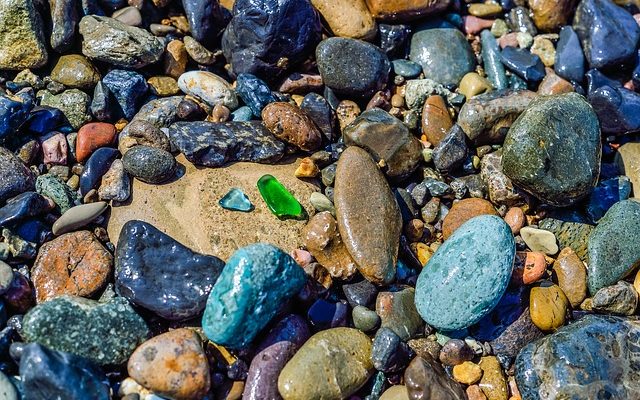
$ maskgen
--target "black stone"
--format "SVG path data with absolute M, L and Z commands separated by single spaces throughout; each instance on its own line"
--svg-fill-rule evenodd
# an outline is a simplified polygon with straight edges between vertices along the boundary
M 597 115 L 600 123 L 600 127 L 603 133 L 615 135 L 632 132 L 636 132 L 640 130 L 640 94 L 622 87 L 602 86 L 589 95 L 589 101 Z
M 193 318 L 199 315 L 205 307 L 206 300 L 224 265 L 223 261 L 214 256 L 202 255 L 191 250 L 146 222 L 134 220 L 126 223 L 123 227 L 119 237 L 115 257 L 115 283 L 117 293 L 136 305 L 149 310 L 166 319 L 173 320 L 183 320 Z
M 406 44 L 411 33 L 411 29 L 409 25 L 399 25 L 379 24 L 380 44 L 380 48 L 390 57 L 404 58 L 406 56 L 407 48 Z
M 16 97 L 10 98 L 0 93 L 0 141 L 1 141 L 10 135 L 14 134 L 23 123 L 28 119 L 30 110 L 34 107 L 32 101 L 25 101 Z
M 83 197 L 85 195 L 91 190 L 97 187 L 99 184 L 103 175 L 107 172 L 114 160 L 119 156 L 119 151 L 116 149 L 104 147 L 96 150 L 93 153 L 87 161 L 80 177 L 80 192 Z
M 51 46 L 57 53 L 62 53 L 70 49 L 74 42 L 78 24 L 81 17 L 80 3 L 74 0 L 57 0 L 53 2 L 50 2 L 51 6 L 52 30 L 51 35 Z
M 539 82 L 544 78 L 545 74 L 544 65 L 538 55 L 530 53 L 529 50 L 512 47 L 507 47 L 502 50 L 501 57 L 502 63 L 510 70 L 525 80 L 531 82 Z
M 6 205 L 0 209 L 0 227 L 4 227 L 12 225 L 20 221 L 42 214 L 52 208 L 51 207 L 49 202 L 46 198 L 35 192 L 25 192 L 7 201 Z
M 127 120 L 131 120 L 135 116 L 139 106 L 146 96 L 148 89 L 148 85 L 144 77 L 137 72 L 124 70 L 112 70 L 103 77 L 102 82 L 113 96 L 118 106 L 116 112 L 111 115 L 124 116 Z
M 317 331 L 343 326 L 347 326 L 348 312 L 348 308 L 345 302 L 332 302 L 322 299 L 318 299 L 312 304 L 307 313 L 307 317 L 312 327 Z
M 105 121 L 110 120 L 112 115 L 111 110 L 111 94 L 109 88 L 100 80 L 95 87 L 92 101 L 90 106 L 90 110 L 93 116 L 100 121 Z
M 372 344 L 371 357 L 372 362 L 375 368 L 380 371 L 386 373 L 402 372 L 410 361 L 414 354 L 410 347 L 402 341 L 400 337 L 389 328 L 383 327 L 378 330 Z
M 535 25 L 529 16 L 529 10 L 522 6 L 519 6 L 514 8 L 509 12 L 507 20 L 513 32 L 525 32 L 531 34 L 531 36 L 536 36 L 537 32 Z
M 585 72 L 585 61 L 579 38 L 574 30 L 569 26 L 565 26 L 560 30 L 559 39 L 557 45 L 554 65 L 554 69 L 557 75 L 570 81 L 582 82 Z
M 162 149 L 148 146 L 136 146 L 131 149 L 123 156 L 122 160 L 125 170 L 134 177 L 144 182 L 155 184 L 162 183 L 175 176 L 176 168 L 176 161 L 172 154 Z
M 379 290 L 370 282 L 366 280 L 359 281 L 361 282 L 343 284 L 342 289 L 349 304 L 354 307 L 358 305 L 366 307 L 372 307 L 376 299 Z
M 432 154 L 434 163 L 437 169 L 446 173 L 450 173 L 460 168 L 464 163 L 467 157 L 469 151 L 467 143 L 467 136 L 463 130 L 457 124 L 452 127 L 444 138 L 438 144 L 434 149 Z
M 179 122 L 172 124 L 169 128 L 169 136 L 174 146 L 182 152 L 189 161 L 197 165 L 212 167 L 218 167 L 234 161 L 241 161 L 265 163 L 274 163 L 281 159 L 285 152 L 285 145 L 271 134 L 262 123 L 257 121 L 247 122 L 237 122 L 215 123 L 198 121 L 194 122 Z
M 247 106 L 250 108 L 254 116 L 259 117 L 261 116 L 262 109 L 268 104 L 276 101 L 275 97 L 266 83 L 253 75 L 241 73 L 243 74 L 238 74 L 236 82 L 236 92 Z
M 207 115 L 206 111 L 197 103 L 190 99 L 185 98 L 178 104 L 176 116 L 181 120 L 189 121 L 198 120 L 203 120 Z
M 315 123 L 327 139 L 331 141 L 336 127 L 336 115 L 328 101 L 319 94 L 311 92 L 311 93 L 306 94 L 302 101 L 300 107 Z
M 225 17 L 218 0 L 182 0 L 182 4 L 189 24 L 190 32 L 193 38 L 206 47 L 211 49 L 219 32 L 226 26 Z

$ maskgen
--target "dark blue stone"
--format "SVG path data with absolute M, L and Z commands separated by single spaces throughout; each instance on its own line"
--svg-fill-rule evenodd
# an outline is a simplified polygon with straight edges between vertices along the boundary
M 628 177 L 624 176 L 621 176 L 600 182 L 593 190 L 590 196 L 589 201 L 586 207 L 586 211 L 593 222 L 597 222 L 601 218 L 602 218 L 609 208 L 619 201 L 628 199 L 631 193 L 631 183 Z
M 109 88 L 100 80 L 95 87 L 92 101 L 90 106 L 90 110 L 93 116 L 100 121 L 106 121 L 111 119 L 111 94 Z
M 307 313 L 308 320 L 313 328 L 318 331 L 347 325 L 348 308 L 346 303 L 340 302 L 335 303 L 322 299 L 318 299 L 312 304 Z
M 5 95 L 0 94 L 0 140 L 2 140 L 16 132 L 24 122 L 28 119 L 30 110 L 33 108 L 33 102 L 15 97 L 11 98 Z
M 589 101 L 597 115 L 600 122 L 601 133 L 617 135 L 640 130 L 640 94 L 621 87 L 602 86 L 589 95 Z
M 50 209 L 51 209 L 49 201 L 46 198 L 35 192 L 25 192 L 7 201 L 6 205 L 0 209 L 0 227 L 12 225 L 22 220 L 42 214 Z
M 590 69 L 585 75 L 587 79 L 587 92 L 590 97 L 597 89 L 605 86 L 609 86 L 613 88 L 621 88 L 623 84 L 613 79 L 609 78 L 599 71 L 595 69 Z
M 50 226 L 45 224 L 39 220 L 35 219 L 30 219 L 18 225 L 15 231 L 16 234 L 25 240 L 29 241 L 34 243 L 41 244 L 48 240 L 52 239 L 52 234 Z
M 54 130 L 65 123 L 65 117 L 61 110 L 46 106 L 36 106 L 31 112 L 29 118 L 23 126 L 26 130 L 34 134 L 43 135 Z
M 467 157 L 469 150 L 467 143 L 467 136 L 460 126 L 455 124 L 433 150 L 433 158 L 434 164 L 438 170 L 450 173 L 460 168 L 463 164 Z
M 343 285 L 342 288 L 346 298 L 352 307 L 354 307 L 358 305 L 366 307 L 372 307 L 376 299 L 378 292 L 378 290 L 374 284 L 366 280 L 354 283 L 348 283 Z
M 416 32 L 423 30 L 432 29 L 456 29 L 455 25 L 449 21 L 443 18 L 435 18 L 431 19 L 428 19 L 419 23 L 414 27 L 413 31 Z
M 636 88 L 640 87 L 640 49 L 636 55 L 636 65 L 632 73 L 632 80 Z
M 584 56 L 579 39 L 575 31 L 569 26 L 565 26 L 560 30 L 559 39 L 557 44 L 554 68 L 557 75 L 570 81 L 582 82 L 585 72 L 585 63 Z
M 332 140 L 336 125 L 336 115 L 328 101 L 323 97 L 317 93 L 311 92 L 304 97 L 300 107 L 315 123 L 327 139 Z
M 242 73 L 237 75 L 236 88 L 236 92 L 241 98 L 247 106 L 249 106 L 254 116 L 259 117 L 261 116 L 262 109 L 268 104 L 277 101 L 266 83 L 253 75 Z
M 311 54 L 320 40 L 322 28 L 319 16 L 308 0 L 236 0 L 233 9 L 233 16 L 222 37 L 222 50 L 234 74 L 250 73 L 268 81 L 273 81 L 282 76 L 286 68 L 278 65 L 279 60 L 286 59 L 289 67 L 294 66 Z
M 490 341 L 499 337 L 510 325 L 516 321 L 525 310 L 528 305 L 528 295 L 525 286 L 520 286 L 515 288 L 511 288 L 506 291 L 494 309 L 477 323 L 469 328 L 469 334 L 477 340 L 484 341 Z
M 199 315 L 205 307 L 206 300 L 224 265 L 223 261 L 214 256 L 202 255 L 191 250 L 146 222 L 133 220 L 126 223 L 121 231 L 115 256 L 115 283 L 117 293 L 126 298 L 133 304 L 149 310 L 166 319 L 173 320 L 183 320 L 193 318 Z
M 103 77 L 102 82 L 109 90 L 119 106 L 118 112 L 130 121 L 135 115 L 139 107 L 146 96 L 148 89 L 148 85 L 144 77 L 137 72 L 124 70 L 112 70 Z
M 295 314 L 289 314 L 279 320 L 262 341 L 256 347 L 255 352 L 256 354 L 276 343 L 287 342 L 292 344 L 299 348 L 310 335 L 310 330 L 304 318 Z
M 406 46 L 407 41 L 411 33 L 411 29 L 409 25 L 399 25 L 379 24 L 378 28 L 380 36 L 380 48 L 389 56 L 405 57 L 407 51 Z
M 0 332 L 0 359 L 5 360 L 9 359 L 9 350 L 12 343 L 17 335 L 15 327 L 9 326 L 5 326 Z
M 402 341 L 400 337 L 389 328 L 381 327 L 377 332 L 372 344 L 371 359 L 374 366 L 377 370 L 387 373 L 399 372 L 405 369 L 413 355 L 413 352 L 407 344 Z
M 107 172 L 114 160 L 119 156 L 119 151 L 116 149 L 104 147 L 96 150 L 90 157 L 86 163 L 80 179 L 80 192 L 83 197 L 85 195 L 91 190 L 97 187 L 100 182 L 103 175 Z
M 5 303 L 4 301 L 0 299 L 0 327 L 5 327 L 7 320 L 7 312 L 6 308 Z
M 618 66 L 635 55 L 640 34 L 640 28 L 632 16 L 624 9 L 616 5 L 611 0 L 582 0 L 576 10 L 573 22 L 573 27 L 581 41 L 585 56 L 591 68 L 605 68 Z
M 102 370 L 85 358 L 68 353 L 53 350 L 36 343 L 22 345 L 19 367 L 25 399 L 36 400 L 62 399 L 69 400 L 107 400 L 111 399 L 108 379 Z
M 205 0 L 182 0 L 182 4 L 188 21 L 191 35 L 195 39 L 201 44 L 207 48 L 211 48 L 215 42 L 219 32 L 224 28 L 225 22 L 223 13 L 219 1 Z
M 539 57 L 525 49 L 521 49 L 513 47 L 507 47 L 502 50 L 501 56 L 503 64 L 510 70 L 525 80 L 531 82 L 539 82 L 544 78 L 545 74 L 544 65 Z

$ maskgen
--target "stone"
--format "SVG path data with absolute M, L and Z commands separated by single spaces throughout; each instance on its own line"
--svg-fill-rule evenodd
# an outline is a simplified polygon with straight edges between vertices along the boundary
M 122 8 L 118 10 L 112 14 L 112 18 L 116 19 L 119 21 L 131 26 L 136 26 L 138 27 L 142 25 L 142 17 L 140 11 L 137 7 L 133 6 Z
M 258 243 L 239 249 L 229 259 L 212 290 L 209 297 L 203 318 L 203 328 L 208 338 L 216 343 L 233 348 L 242 348 L 251 343 L 258 333 L 276 314 L 282 302 L 286 301 L 299 291 L 305 283 L 306 277 L 301 267 L 287 254 L 273 245 L 262 243 Z
M 4 95 L 0 95 L 0 140 L 15 134 L 16 132 L 31 116 L 30 112 L 34 106 L 33 101 L 29 99 L 23 99 L 17 96 Z
M 523 210 L 519 207 L 512 207 L 507 210 L 507 212 L 504 217 L 505 222 L 509 225 L 513 234 L 516 235 L 520 233 L 521 228 L 524 227 L 527 221 Z
M 554 331 L 564 325 L 567 315 L 567 309 L 570 305 L 569 301 L 561 289 L 557 286 L 547 282 L 546 282 L 532 288 L 530 294 L 530 313 L 532 322 L 541 330 L 545 332 Z
M 84 56 L 75 54 L 61 56 L 52 70 L 50 75 L 51 79 L 64 85 L 70 88 L 75 88 L 88 90 L 93 89 L 100 79 L 100 74 L 96 67 Z
M 385 390 L 380 397 L 380 400 L 409 400 L 408 393 L 406 386 L 402 385 L 394 385 Z
M 319 71 L 325 85 L 337 93 L 350 96 L 369 97 L 386 86 L 389 73 L 391 69 L 391 64 L 386 54 L 378 47 L 369 43 L 355 39 L 332 37 L 322 41 L 316 48 L 316 57 Z
M 503 142 L 508 130 L 521 113 L 526 109 L 531 101 L 537 97 L 535 93 L 527 90 L 518 91 L 502 90 L 480 95 L 466 101 L 460 110 L 457 123 L 475 144 L 494 144 Z
M 380 323 L 380 319 L 376 312 L 367 308 L 363 306 L 358 305 L 353 308 L 352 313 L 352 317 L 353 323 L 355 328 L 360 330 L 364 332 L 371 332 L 375 330 L 379 327 Z
M 498 90 L 503 90 L 508 88 L 508 82 L 505 69 L 501 61 L 501 55 L 499 46 L 497 41 L 493 34 L 493 26 L 496 26 L 498 21 L 502 21 L 506 29 L 506 23 L 502 20 L 496 20 L 493 24 L 491 33 L 485 29 L 480 35 L 481 39 L 482 51 L 481 55 L 483 60 L 487 78 L 493 87 Z
M 520 311 L 520 315 L 516 320 L 512 322 L 496 337 L 490 342 L 492 349 L 497 356 L 506 356 L 512 359 L 515 358 L 523 347 L 543 337 L 544 333 L 532 322 L 529 309 L 528 307 Z
M 223 34 L 221 46 L 226 60 L 230 63 L 233 74 L 249 73 L 268 81 L 278 80 L 291 67 L 305 60 L 313 51 L 321 39 L 321 23 L 319 17 L 309 0 L 263 0 L 257 3 L 251 0 L 235 0 L 232 17 Z
M 449 6 L 450 2 L 446 0 L 440 0 L 428 3 L 424 3 L 418 0 L 401 0 L 392 2 L 381 0 L 366 0 L 367 5 L 374 17 L 378 20 L 404 22 L 416 19 L 425 16 L 433 15 L 445 10 Z
M 449 339 L 444 344 L 440 350 L 438 358 L 444 365 L 451 366 L 459 365 L 467 361 L 471 361 L 475 356 L 475 352 L 473 350 L 464 340 L 458 339 Z
M 52 233 L 55 235 L 60 235 L 85 226 L 94 220 L 104 212 L 109 206 L 104 202 L 94 202 L 75 206 L 69 209 L 57 219 L 52 228 Z
M 555 50 L 553 42 L 549 39 L 544 37 L 538 36 L 533 40 L 533 44 L 530 49 L 530 53 L 537 55 L 540 59 L 545 67 L 553 67 L 555 60 Z
M 25 192 L 8 200 L 4 206 L 0 208 L 0 227 L 5 227 L 10 226 L 29 218 L 43 214 L 53 208 L 54 204 L 52 201 L 34 192 Z
M 552 218 L 546 218 L 538 224 L 540 228 L 554 233 L 559 244 L 560 248 L 570 247 L 581 260 L 585 261 L 587 258 L 587 248 L 588 238 L 594 228 L 592 225 L 577 222 L 563 221 Z
M 36 400 L 59 398 L 78 400 L 89 397 L 98 400 L 107 400 L 111 399 L 108 380 L 104 372 L 88 359 L 65 352 L 53 350 L 36 343 L 21 346 L 19 364 L 20 369 L 21 385 L 24 397 Z
M 609 208 L 619 201 L 625 200 L 629 198 L 631 193 L 631 183 L 629 178 L 625 176 L 619 176 L 615 178 L 605 180 L 601 180 L 591 193 L 586 209 L 587 213 L 592 221 L 597 221 L 602 218 Z
M 86 358 L 100 365 L 116 365 L 125 362 L 136 347 L 145 340 L 149 332 L 144 320 L 138 315 L 124 298 L 117 297 L 104 303 L 73 296 L 61 296 L 35 306 L 23 318 L 21 335 L 28 342 L 34 342 L 58 351 L 65 351 Z
M 584 398 L 596 393 L 602 393 L 613 398 L 634 398 L 640 394 L 634 382 L 634 369 L 632 363 L 640 327 L 637 321 L 620 317 L 594 314 L 585 316 L 574 323 L 560 329 L 555 333 L 528 345 L 518 355 L 515 365 L 515 375 L 518 388 L 523 398 L 540 399 L 552 397 L 559 398 Z
M 266 105 L 262 111 L 262 119 L 265 126 L 274 136 L 283 141 L 299 148 L 305 151 L 313 151 L 318 149 L 322 143 L 322 134 L 308 115 L 298 107 L 285 102 L 273 102 Z
M 612 87 L 608 85 L 604 85 L 595 89 L 589 93 L 589 100 L 599 118 L 602 132 L 606 134 L 618 135 L 637 131 L 640 127 L 640 119 L 635 114 L 629 113 L 625 110 L 634 109 L 640 106 L 640 95 L 626 88 Z
M 151 390 L 159 395 L 178 400 L 200 398 L 208 392 L 210 387 L 210 378 L 209 367 L 206 355 L 203 349 L 200 336 L 193 330 L 185 328 L 179 328 L 154 337 L 140 345 L 132 354 L 127 364 L 127 369 L 129 376 L 146 388 Z
M 422 330 L 424 325 L 422 320 L 416 309 L 414 300 L 415 296 L 415 290 L 410 287 L 405 287 L 399 286 L 383 292 L 378 293 L 375 309 L 381 321 L 381 327 L 391 329 L 401 340 L 405 341 L 415 336 Z
M 466 385 L 472 385 L 480 381 L 483 371 L 481 367 L 474 363 L 469 361 L 466 361 L 461 364 L 454 366 L 452 373 L 454 379 L 459 382 Z
M 300 107 L 314 122 L 324 135 L 327 138 L 331 140 L 334 138 L 334 133 L 336 126 L 336 114 L 326 99 L 318 94 L 312 92 L 305 95 L 301 104 Z
M 458 91 L 464 95 L 468 99 L 480 94 L 490 91 L 493 87 L 491 83 L 485 78 L 480 76 L 477 72 L 469 72 L 463 76 L 459 84 Z
M 565 80 L 557 75 L 551 70 L 547 68 L 546 70 L 547 74 L 543 79 L 538 87 L 537 93 L 540 95 L 550 95 L 566 93 L 575 91 L 574 88 L 570 82 Z
M 115 277 L 116 291 L 134 304 L 149 310 L 169 320 L 180 320 L 189 319 L 199 315 L 205 307 L 206 300 L 224 265 L 222 261 L 216 257 L 201 254 L 191 250 L 146 222 L 132 220 L 126 223 L 121 230 L 117 245 L 115 268 Z
M 78 162 L 85 162 L 96 149 L 112 145 L 115 141 L 117 133 L 114 125 L 102 122 L 94 122 L 82 126 L 78 131 L 76 142 L 76 158 Z
M 148 90 L 148 85 L 144 77 L 140 74 L 134 71 L 123 70 L 117 69 L 113 69 L 106 74 L 102 80 L 103 85 L 108 89 L 116 103 L 116 116 L 123 116 L 130 121 L 133 118 L 146 95 Z
M 67 160 L 68 146 L 66 138 L 64 134 L 55 131 L 40 138 L 43 155 L 43 163 L 51 165 L 67 165 Z
M 462 129 L 458 125 L 454 125 L 442 140 L 437 144 L 433 150 L 432 156 L 435 167 L 440 171 L 451 174 L 463 166 L 469 154 L 469 149 L 467 143 L 467 137 Z
M 455 29 L 428 29 L 415 32 L 411 39 L 409 59 L 422 66 L 425 77 L 444 85 L 457 85 L 465 74 L 472 71 L 475 67 L 475 57 L 470 46 L 461 32 Z
M 61 295 L 67 295 L 83 297 L 91 297 L 98 293 L 107 283 L 112 273 L 113 257 L 102 245 L 90 231 L 79 231 L 66 234 L 42 245 L 31 271 L 31 275 L 35 290 L 36 301 L 40 303 Z
M 268 174 L 261 177 L 257 182 L 257 186 L 263 199 L 272 213 L 280 219 L 295 219 L 306 220 L 308 215 L 300 203 L 274 176 Z
M 297 400 L 317 398 L 338 398 L 347 397 L 354 393 L 365 384 L 373 372 L 373 366 L 371 360 L 372 342 L 364 333 L 352 328 L 339 327 L 322 331 L 312 336 L 298 351 L 285 366 L 278 378 L 278 390 L 284 400 Z
M 583 263 L 571 248 L 567 248 L 562 249 L 553 265 L 553 280 L 562 290 L 565 294 L 573 308 L 577 308 L 587 296 L 587 272 Z
M 544 253 L 537 251 L 529 251 L 525 252 L 517 252 L 516 257 L 513 274 L 512 275 L 512 284 L 523 285 L 529 285 L 541 279 L 545 275 L 546 269 L 546 262 Z
M 423 357 L 419 356 L 413 359 L 404 373 L 404 380 L 408 393 L 409 400 L 425 400 L 429 399 L 458 400 L 466 398 L 461 385 L 449 378 L 440 364 L 430 357 Z
M 172 154 L 164 150 L 158 148 L 147 146 L 136 146 L 131 149 L 123 156 L 122 161 L 125 170 L 134 177 L 146 183 L 158 184 L 166 181 L 175 176 L 176 170 L 176 161 Z
M 624 200 L 611 207 L 590 235 L 588 241 L 588 284 L 590 293 L 593 294 L 603 287 L 609 286 L 626 277 L 634 270 L 640 260 L 640 254 L 637 247 L 632 244 L 632 239 L 640 227 L 640 203 L 633 200 Z
M 326 22 L 335 36 L 365 40 L 373 38 L 377 32 L 377 26 L 364 0 L 360 0 L 345 2 L 333 0 L 312 0 L 311 3 L 315 7 Z
M 559 249 L 557 244 L 555 235 L 551 232 L 546 230 L 527 226 L 522 228 L 520 231 L 521 236 L 523 240 L 532 251 L 539 251 L 549 255 L 553 255 L 557 253 Z
M 453 123 L 445 102 L 442 96 L 436 95 L 431 95 L 425 100 L 422 112 L 422 131 L 426 136 L 428 141 L 436 147 L 443 138 L 444 138 L 453 125 Z
M 164 52 L 164 46 L 162 42 L 146 30 L 130 26 L 112 18 L 94 15 L 86 15 L 80 20 L 79 31 L 83 37 L 82 44 L 82 53 L 89 58 L 104 62 L 119 67 L 137 69 L 156 62 L 160 60 Z
M 421 74 L 422 70 L 421 65 L 411 61 L 403 59 L 392 60 L 392 67 L 395 74 L 403 77 L 412 79 L 417 78 Z
M 305 246 L 317 261 L 328 270 L 332 277 L 344 279 L 348 279 L 352 277 L 357 270 L 354 262 L 348 252 L 340 236 L 337 223 L 334 217 L 328 211 L 318 213 L 311 218 L 303 230 L 302 234 Z
M 472 218 L 456 230 L 454 234 L 438 248 L 420 274 L 416 286 L 416 306 L 420 314 L 427 323 L 439 329 L 448 330 L 462 329 L 477 322 L 495 307 L 505 291 L 511 275 L 515 253 L 515 243 L 509 226 L 499 217 L 489 215 Z M 459 261 L 451 266 L 451 259 Z M 490 237 L 492 241 L 481 240 Z
M 199 98 L 207 104 L 212 107 L 217 104 L 221 104 L 234 111 L 238 106 L 238 101 L 236 93 L 231 87 L 229 83 L 219 76 L 207 71 L 188 71 L 179 76 L 178 83 L 179 88 L 186 94 Z
M 38 176 L 36 180 L 36 192 L 53 200 L 60 212 L 64 213 L 75 205 L 77 198 L 76 194 L 72 192 L 71 188 L 55 175 L 47 174 Z
M 274 137 L 264 126 L 261 122 L 236 122 L 214 123 L 199 121 L 193 122 L 179 122 L 172 124 L 169 128 L 169 136 L 171 141 L 185 156 L 189 161 L 199 166 L 218 167 L 233 161 L 244 161 L 268 163 L 275 163 L 283 157 L 285 148 L 284 144 Z
M 127 173 L 121 160 L 117 159 L 111 165 L 108 171 L 103 176 L 99 187 L 98 194 L 100 199 L 107 202 L 111 200 L 122 203 L 128 200 L 131 194 L 131 184 L 129 175 Z
M 278 101 L 277 100 L 268 85 L 262 80 L 250 74 L 241 73 L 237 76 L 235 93 L 242 99 L 244 103 L 250 107 L 254 116 L 260 117 L 264 107 L 270 103 Z
M 385 111 L 378 108 L 373 108 L 362 113 L 350 124 L 343 129 L 343 138 L 346 146 L 357 146 L 367 150 L 376 162 L 384 162 L 384 171 L 387 176 L 393 179 L 402 179 L 413 173 L 420 163 L 422 147 L 420 143 L 402 122 Z
M 118 148 L 121 153 L 124 154 L 131 148 L 138 145 L 142 145 L 154 147 L 171 152 L 171 147 L 169 139 L 165 133 L 151 123 L 140 119 L 135 119 L 126 126 L 119 136 L 118 144 Z
M 2 395 L 4 400 L 19 400 L 18 391 L 10 379 L 4 373 L 0 373 L 0 395 Z
M 394 277 L 400 236 L 402 227 L 400 210 L 384 177 L 367 151 L 351 145 L 342 154 L 338 162 L 336 173 L 334 201 L 339 232 L 350 255 L 365 278 L 378 284 L 391 282 Z M 366 206 L 360 201 L 362 193 L 370 193 Z M 376 219 L 370 218 L 371 210 L 375 210 Z
M 489 201 L 478 198 L 469 198 L 455 202 L 443 220 L 442 226 L 443 238 L 446 240 L 462 225 L 469 220 L 480 215 L 498 215 L 493 206 Z
M 219 2 L 212 3 L 207 1 L 193 0 L 183 0 L 182 3 L 188 23 L 190 33 L 192 34 L 193 38 L 207 47 L 211 47 L 215 41 L 215 38 L 222 29 L 228 20 Z
M 573 0 L 552 1 L 546 0 L 529 0 L 528 3 L 533 15 L 533 20 L 536 26 L 539 30 L 547 32 L 556 31 L 568 23 L 575 6 L 575 1 Z
M 185 47 L 186 52 L 196 63 L 204 65 L 210 65 L 215 63 L 217 57 L 216 54 L 210 51 L 202 45 L 196 40 L 190 36 L 185 36 L 183 40 Z
M 480 381 L 479 385 L 488 400 L 507 400 L 509 392 L 506 379 L 502 370 L 502 367 L 497 357 L 493 356 L 487 356 L 480 359 L 479 365 L 483 372 L 482 378 Z
M 78 89 L 69 89 L 55 96 L 46 90 L 41 100 L 41 105 L 60 109 L 61 110 L 73 129 L 78 129 L 83 125 L 91 120 L 91 116 L 89 112 L 89 107 L 91 99 L 86 93 Z
M 502 63 L 510 70 L 526 81 L 533 82 L 539 82 L 544 78 L 545 74 L 544 65 L 538 55 L 534 54 L 526 49 L 508 46 L 503 49 L 501 55 Z
M 575 31 L 569 26 L 564 26 L 560 31 L 559 38 L 556 47 L 556 56 L 554 62 L 554 69 L 557 75 L 570 81 L 574 81 L 578 82 L 583 79 L 585 71 L 585 60 L 580 41 Z
M 640 198 L 640 144 L 631 142 L 624 144 L 620 147 L 618 149 L 615 156 L 615 162 L 621 173 L 627 176 L 630 180 L 632 184 L 634 197 Z
M 634 314 L 638 304 L 638 294 L 635 289 L 630 283 L 624 281 L 620 281 L 614 285 L 601 288 L 593 295 L 591 302 L 591 308 L 595 311 L 611 314 L 625 315 L 629 316 Z
M 640 37 L 640 28 L 630 13 L 608 0 L 581 0 L 576 9 L 573 24 L 573 28 L 580 39 L 587 60 L 591 68 L 600 68 L 613 67 L 633 57 Z
M 386 373 L 390 373 L 399 372 L 405 369 L 414 354 L 408 345 L 404 342 L 389 328 L 381 327 L 376 333 L 373 342 L 371 354 L 371 360 L 376 370 Z
M 543 201 L 556 206 L 569 206 L 585 196 L 591 191 L 597 179 L 601 154 L 600 136 L 598 120 L 593 110 L 583 97 L 575 93 L 568 93 L 560 95 L 544 96 L 534 100 L 512 125 L 505 139 L 502 163 L 505 173 L 516 184 Z M 550 121 L 557 121 L 551 128 Z M 578 118 L 566 118 L 567 114 Z
M 158 96 L 172 96 L 178 94 L 180 90 L 177 83 L 177 80 L 172 77 L 166 76 L 153 76 L 147 80 L 148 85 L 151 92 L 152 93 Z
M 48 56 L 45 39 L 43 21 L 35 3 L 27 0 L 10 0 L 3 4 L 0 14 L 0 69 L 7 70 L 20 70 L 28 68 L 38 68 L 44 66 L 48 60 Z
M 234 211 L 238 211 L 249 212 L 253 210 L 254 206 L 246 195 L 241 189 L 237 188 L 232 188 L 219 202 L 220 206 L 226 209 Z

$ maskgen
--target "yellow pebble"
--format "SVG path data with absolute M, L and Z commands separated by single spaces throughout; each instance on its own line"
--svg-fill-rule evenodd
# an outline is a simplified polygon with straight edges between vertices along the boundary
M 466 385 L 472 385 L 478 382 L 482 377 L 483 373 L 482 368 L 478 365 L 470 361 L 466 361 L 461 364 L 457 365 L 453 367 L 453 376 L 455 380 Z
M 479 94 L 484 93 L 491 90 L 492 86 L 490 82 L 486 79 L 482 77 L 476 72 L 470 72 L 465 75 L 460 82 L 458 91 L 463 94 L 464 94 L 467 99 L 469 99 Z
M 473 3 L 468 6 L 468 12 L 472 15 L 478 17 L 482 17 L 491 16 L 499 13 L 502 11 L 502 7 L 498 3 L 488 2 L 486 3 Z
M 423 243 L 417 243 L 416 248 L 417 255 L 418 259 L 423 266 L 425 266 L 431 257 L 434 253 L 434 252 L 430 247 Z
M 296 170 L 295 169 L 294 175 L 299 178 L 311 178 L 315 177 L 320 173 L 319 169 L 312 159 L 307 157 L 302 159 L 300 164 Z
M 532 321 L 540 330 L 547 332 L 554 331 L 565 324 L 567 309 L 570 303 L 566 296 L 560 287 L 553 284 L 544 283 L 532 288 L 530 294 L 530 313 Z
M 637 293 L 638 292 L 640 295 L 640 270 L 638 270 L 634 279 L 633 285 Z
M 479 365 L 483 371 L 483 375 L 479 385 L 488 400 L 508 400 L 508 388 L 506 379 L 503 373 L 502 368 L 498 360 L 495 356 L 487 356 L 481 358 Z

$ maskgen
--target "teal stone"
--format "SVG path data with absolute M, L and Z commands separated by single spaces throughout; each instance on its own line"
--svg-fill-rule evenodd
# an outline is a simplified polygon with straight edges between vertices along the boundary
M 427 323 L 438 329 L 449 331 L 462 329 L 473 325 L 494 309 L 505 292 L 511 276 L 515 254 L 515 241 L 508 225 L 498 216 L 483 215 L 470 219 L 459 228 L 438 249 L 421 272 L 416 283 L 415 301 L 418 312 Z
M 273 245 L 262 243 L 256 243 L 237 250 L 228 260 L 209 296 L 202 322 L 205 334 L 214 343 L 236 349 L 246 347 L 271 320 L 285 303 L 302 288 L 306 280 L 306 273 L 289 255 Z
M 229 210 L 236 211 L 248 212 L 252 211 L 254 207 L 247 196 L 241 189 L 237 188 L 232 188 L 223 198 L 219 200 L 219 205 L 224 208 Z
M 508 88 L 508 81 L 505 69 L 502 63 L 500 53 L 500 49 L 497 41 L 490 31 L 485 29 L 481 33 L 482 53 L 482 57 L 484 64 L 486 74 L 494 89 L 499 90 Z
M 231 120 L 234 121 L 239 121 L 244 122 L 249 121 L 253 118 L 253 113 L 249 106 L 242 106 L 231 113 Z
M 588 284 L 590 293 L 595 294 L 600 288 L 614 284 L 630 274 L 640 262 L 640 247 L 637 242 L 640 235 L 640 203 L 634 200 L 624 200 L 613 205 L 606 213 L 589 237 L 588 242 Z
M 59 178 L 57 176 L 49 174 L 45 174 L 39 176 L 36 180 L 35 188 L 38 193 L 51 199 L 59 209 L 61 214 L 76 205 L 77 198 L 70 187 Z
M 402 59 L 392 60 L 392 67 L 395 74 L 403 77 L 408 79 L 417 78 L 422 71 L 422 66 L 419 64 L 412 61 Z

